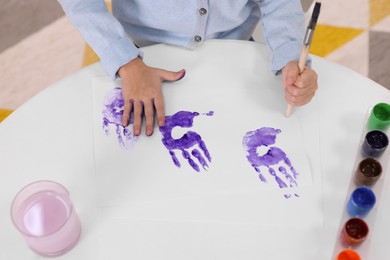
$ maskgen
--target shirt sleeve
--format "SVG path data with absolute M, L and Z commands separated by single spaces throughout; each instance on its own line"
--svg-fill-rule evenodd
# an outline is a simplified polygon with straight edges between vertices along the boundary
M 81 34 L 85 40 L 92 48 L 100 58 L 101 64 L 112 80 L 117 79 L 117 72 L 120 67 L 137 57 L 141 55 L 140 51 L 134 44 L 125 32 L 123 27 L 120 23 L 108 10 L 104 0 L 58 0 L 62 6 L 67 17 L 73 25 Z
M 301 52 L 305 30 L 305 19 L 301 4 L 299 0 L 260 0 L 261 20 L 265 40 L 271 53 L 271 71 L 275 74 L 289 62 L 293 60 L 298 61 Z M 310 57 L 307 64 L 310 65 Z

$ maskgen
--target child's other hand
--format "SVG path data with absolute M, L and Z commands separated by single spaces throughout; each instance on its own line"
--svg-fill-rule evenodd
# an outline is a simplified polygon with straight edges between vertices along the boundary
M 300 75 L 299 72 L 298 63 L 295 61 L 290 61 L 282 70 L 282 83 L 284 87 L 285 91 L 285 99 L 287 103 L 293 106 L 301 106 L 309 103 L 314 96 L 316 91 L 318 87 L 317 77 L 317 73 L 309 67 L 305 67 L 304 71 Z
M 144 114 L 146 125 L 146 135 L 152 135 L 154 127 L 154 113 L 157 113 L 158 126 L 163 126 L 165 122 L 165 117 L 164 100 L 161 87 L 162 81 L 174 81 L 179 80 L 185 76 L 185 70 L 182 70 L 175 72 L 150 67 L 144 64 L 142 60 L 137 58 L 122 66 L 118 71 L 118 73 L 122 79 L 122 92 L 124 99 L 124 110 L 122 120 L 122 126 L 129 126 L 131 112 L 133 112 L 133 119 L 134 123 L 133 128 L 134 135 L 138 135 L 141 133 L 142 117 Z

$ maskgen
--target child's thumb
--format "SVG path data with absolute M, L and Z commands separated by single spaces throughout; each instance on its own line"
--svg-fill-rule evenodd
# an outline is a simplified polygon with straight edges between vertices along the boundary
M 176 72 L 164 70 L 162 74 L 162 79 L 165 81 L 177 81 L 181 79 L 185 76 L 186 72 L 183 68 L 182 70 Z

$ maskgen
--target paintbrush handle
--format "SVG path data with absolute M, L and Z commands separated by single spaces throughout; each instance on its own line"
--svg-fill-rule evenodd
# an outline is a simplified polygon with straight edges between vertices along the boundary
M 309 50 L 312 39 L 317 22 L 319 16 L 321 5 L 321 1 L 317 0 L 315 4 L 312 15 L 311 19 L 307 28 L 306 33 L 304 38 L 304 42 L 300 57 L 298 64 L 300 74 L 304 71 Z M 289 104 L 286 111 L 286 117 L 289 117 L 292 111 L 293 107 Z
M 309 51 L 309 45 L 304 45 L 301 51 L 300 58 L 298 64 L 299 70 L 299 74 L 300 74 L 304 71 L 306 64 L 307 58 Z
M 289 117 L 291 115 L 293 107 L 292 105 L 288 104 L 285 114 L 286 117 Z

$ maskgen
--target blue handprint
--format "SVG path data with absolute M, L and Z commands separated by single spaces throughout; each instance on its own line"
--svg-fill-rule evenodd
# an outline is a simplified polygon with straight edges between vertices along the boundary
M 131 121 L 129 127 L 122 127 L 122 119 L 124 103 L 123 94 L 122 96 L 121 88 L 117 87 L 116 88 L 110 89 L 107 93 L 104 99 L 103 109 L 102 113 L 103 117 L 103 129 L 107 135 L 109 135 L 110 125 L 116 126 L 115 127 L 118 141 L 121 147 L 126 149 L 131 148 L 138 139 L 138 137 L 134 135 L 131 126 L 133 122 Z
M 168 150 L 174 163 L 177 167 L 181 166 L 179 161 L 176 155 L 174 150 L 180 150 L 184 159 L 185 158 L 193 169 L 199 172 L 200 170 L 198 163 L 204 168 L 203 169 L 207 170 L 208 166 L 206 159 L 211 162 L 211 157 L 209 152 L 206 146 L 201 137 L 197 132 L 189 131 L 182 136 L 182 137 L 178 139 L 174 139 L 172 136 L 172 129 L 177 126 L 182 127 L 188 128 L 193 126 L 193 118 L 199 115 L 199 112 L 180 111 L 175 114 L 171 116 L 166 116 L 165 125 L 159 128 L 160 131 L 163 136 L 162 141 L 165 146 Z M 191 154 L 193 157 L 197 158 L 198 164 L 191 158 Z M 213 115 L 213 111 L 205 114 L 209 116 Z M 199 150 L 194 147 L 198 145 L 204 156 Z M 190 155 L 188 149 L 194 148 Z
M 263 182 L 267 182 L 267 181 L 263 173 L 261 172 L 260 167 L 263 166 L 267 168 L 269 174 L 273 177 L 280 188 L 288 188 L 287 181 L 290 187 L 298 187 L 296 180 L 299 174 L 294 168 L 284 151 L 279 148 L 274 146 L 269 146 L 275 144 L 277 134 L 279 134 L 282 130 L 268 127 L 264 127 L 253 131 L 247 132 L 243 139 L 243 145 L 247 153 L 247 159 L 254 169 L 259 173 L 259 177 Z M 257 148 L 264 146 L 268 148 L 267 152 L 262 155 L 258 155 Z M 284 196 L 288 199 L 291 195 L 286 193 Z M 277 171 L 273 168 L 277 166 Z M 295 196 L 299 196 L 296 193 Z

